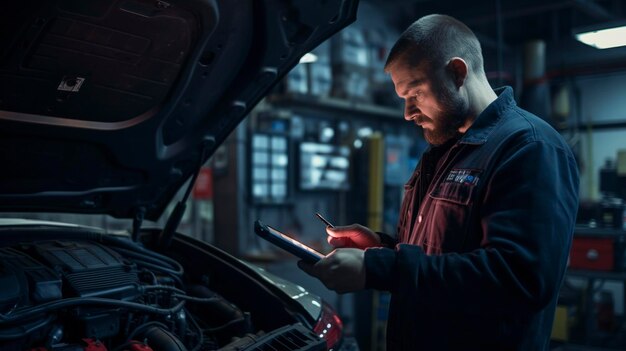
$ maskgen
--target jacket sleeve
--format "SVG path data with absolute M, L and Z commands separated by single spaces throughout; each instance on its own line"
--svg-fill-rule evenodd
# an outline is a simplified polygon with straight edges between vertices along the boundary
M 550 302 L 558 290 L 562 281 L 569 252 L 578 204 L 578 170 L 571 152 L 541 141 L 532 141 L 519 148 L 497 165 L 492 177 L 488 181 L 479 213 L 483 236 L 480 248 L 466 253 L 449 253 L 441 255 L 426 255 L 419 246 L 400 244 L 395 249 L 381 248 L 367 249 L 365 255 L 366 275 L 366 287 L 389 291 L 410 296 L 426 306 L 441 309 L 474 309 L 478 311 L 510 311 L 514 309 L 540 309 Z
M 381 232 L 377 232 L 375 233 L 379 236 L 382 247 L 393 248 L 398 244 L 398 242 L 396 238 L 388 234 Z

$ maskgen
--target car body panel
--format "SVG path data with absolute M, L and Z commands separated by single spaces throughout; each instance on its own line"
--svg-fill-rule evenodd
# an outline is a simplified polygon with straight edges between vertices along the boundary
M 139 212 L 152 221 L 157 219 L 178 190 L 209 157 L 259 100 L 310 50 L 355 19 L 357 1 L 186 0 L 172 1 L 122 0 L 77 1 L 71 0 L 28 0 L 3 4 L 8 8 L 0 14 L 0 126 L 0 163 L 7 166 L 0 175 L 0 211 L 46 211 L 84 213 L 103 213 L 122 218 L 132 218 Z

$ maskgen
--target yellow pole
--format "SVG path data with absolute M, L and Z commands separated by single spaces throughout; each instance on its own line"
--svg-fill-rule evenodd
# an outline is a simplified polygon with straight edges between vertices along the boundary
M 369 174 L 368 209 L 368 219 L 367 226 L 375 231 L 382 231 L 383 213 L 383 200 L 384 178 L 384 140 L 381 134 L 377 132 L 372 134 L 368 141 L 369 143 Z
M 384 140 L 381 133 L 377 132 L 372 134 L 368 140 L 369 160 L 368 204 L 367 205 L 367 227 L 375 231 L 382 231 L 383 224 L 384 180 Z M 378 319 L 379 313 L 381 295 L 378 291 L 374 291 L 372 295 L 372 325 L 371 342 L 372 350 L 385 351 L 385 335 L 386 321 Z

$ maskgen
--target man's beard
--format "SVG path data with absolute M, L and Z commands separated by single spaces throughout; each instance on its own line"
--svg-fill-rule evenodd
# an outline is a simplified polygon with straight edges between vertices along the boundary
M 459 96 L 454 94 L 446 87 L 441 86 L 439 90 L 438 95 L 439 102 L 442 106 L 442 111 L 439 116 L 435 116 L 430 120 L 434 126 L 432 130 L 424 129 L 424 136 L 427 142 L 432 145 L 441 145 L 453 138 L 456 138 L 460 135 L 459 128 L 465 124 L 468 114 L 468 104 Z

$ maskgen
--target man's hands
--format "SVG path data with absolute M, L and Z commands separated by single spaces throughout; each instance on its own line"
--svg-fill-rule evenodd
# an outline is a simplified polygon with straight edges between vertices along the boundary
M 326 227 L 326 230 L 329 236 L 327 239 L 329 244 L 336 248 L 354 248 L 365 249 L 369 247 L 374 247 L 381 246 L 380 236 L 368 228 L 358 224 L 351 224 L 353 225 L 338 227 Z
M 298 265 L 302 270 L 311 275 L 318 278 L 326 287 L 339 293 L 345 293 L 363 289 L 365 286 L 365 278 L 366 280 L 364 261 L 364 251 L 360 249 L 349 248 L 343 249 L 336 249 L 314 265 L 309 264 L 303 261 L 299 261 Z
M 326 230 L 329 235 L 327 239 L 330 245 L 337 248 L 314 265 L 308 264 L 303 261 L 298 262 L 299 267 L 307 273 L 321 280 L 328 289 L 334 290 L 339 293 L 345 293 L 363 289 L 365 286 L 366 275 L 364 263 L 364 248 L 381 246 L 380 236 L 368 228 L 358 224 L 353 224 L 348 226 L 334 227 L 327 226 Z

